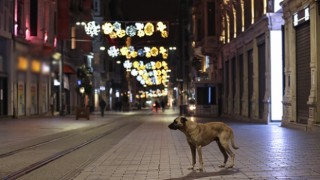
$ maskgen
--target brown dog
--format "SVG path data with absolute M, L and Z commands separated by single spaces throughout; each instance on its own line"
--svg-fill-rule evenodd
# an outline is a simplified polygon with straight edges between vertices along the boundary
M 207 145 L 213 141 L 216 141 L 224 157 L 224 164 L 218 167 L 225 167 L 229 156 L 231 157 L 231 164 L 227 167 L 231 169 L 234 165 L 234 161 L 235 155 L 231 150 L 229 146 L 230 141 L 233 148 L 238 149 L 234 142 L 234 137 L 233 130 L 228 126 L 224 123 L 220 122 L 212 122 L 203 124 L 201 123 L 196 123 L 191 121 L 184 117 L 177 117 L 168 127 L 173 130 L 178 130 L 182 131 L 186 135 L 188 143 L 191 149 L 192 157 L 192 165 L 191 169 L 194 169 L 196 162 L 196 150 L 198 151 L 199 161 L 200 166 L 199 170 L 201 171 L 203 170 L 202 147 Z

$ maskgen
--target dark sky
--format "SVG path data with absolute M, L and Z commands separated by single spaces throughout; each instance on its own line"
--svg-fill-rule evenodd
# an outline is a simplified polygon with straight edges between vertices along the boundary
M 148 45 L 157 45 L 161 44 L 165 46 L 176 46 L 178 38 L 178 28 L 177 23 L 179 16 L 179 0 L 111 0 L 110 3 L 111 7 L 110 10 L 112 11 L 111 20 L 132 21 L 162 21 L 168 23 L 169 35 L 168 39 L 157 38 L 153 38 L 135 39 L 135 42 L 140 44 L 139 40 L 140 41 L 149 41 Z
M 179 0 L 122 0 L 122 4 L 121 4 L 123 12 L 125 18 L 129 20 L 138 20 L 145 21 L 150 20 L 159 21 L 159 20 L 166 21 L 164 20 L 170 21 L 174 21 L 178 18 L 179 14 Z

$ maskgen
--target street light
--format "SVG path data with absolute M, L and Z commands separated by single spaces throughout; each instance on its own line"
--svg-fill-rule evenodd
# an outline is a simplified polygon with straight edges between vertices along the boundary
M 59 84 L 60 82 L 59 87 L 59 105 L 60 115 L 63 115 L 64 111 L 63 113 L 63 96 L 64 90 L 63 73 L 63 57 L 61 53 L 57 52 L 52 55 L 52 56 L 54 60 L 59 62 Z
M 83 106 L 84 102 L 84 98 L 83 100 L 84 96 L 83 97 L 85 90 L 85 88 L 84 87 L 80 87 L 79 90 L 80 94 L 81 92 L 81 97 L 82 101 L 81 99 L 82 102 L 81 102 Z

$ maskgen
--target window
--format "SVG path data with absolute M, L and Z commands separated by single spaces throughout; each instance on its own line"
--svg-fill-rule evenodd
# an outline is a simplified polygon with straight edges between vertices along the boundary
M 207 18 L 208 32 L 208 36 L 214 36 L 216 35 L 215 24 L 215 3 L 213 2 L 208 2 L 207 7 Z
M 30 30 L 30 35 L 33 36 L 37 36 L 38 22 L 37 24 L 38 12 L 38 0 L 30 0 L 30 28 L 29 26 Z
M 202 105 L 215 105 L 216 103 L 216 87 L 213 87 L 210 86 L 206 87 L 197 87 L 197 104 Z

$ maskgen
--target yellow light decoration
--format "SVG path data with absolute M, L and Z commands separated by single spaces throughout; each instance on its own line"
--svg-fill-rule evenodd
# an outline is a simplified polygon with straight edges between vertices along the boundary
M 106 23 L 102 25 L 102 29 L 105 35 L 106 34 L 110 34 L 113 30 L 113 25 L 110 23 L 106 22 Z
M 144 31 L 147 36 L 151 36 L 154 32 L 154 25 L 151 23 L 149 22 L 145 25 L 144 30 Z
M 139 66 L 141 70 L 145 70 L 146 68 L 146 66 L 144 64 L 143 66 Z
M 152 85 L 151 80 L 149 77 L 146 81 L 147 86 L 148 85 Z
M 138 54 L 137 51 L 133 51 L 132 50 L 131 55 L 132 58 L 136 58 Z
M 149 52 L 147 52 L 145 56 L 148 58 L 152 57 L 151 56 L 151 53 Z
M 162 31 L 161 33 L 161 37 L 166 38 L 168 38 L 168 32 L 166 31 Z
M 142 30 L 138 30 L 137 35 L 139 36 L 137 37 L 141 37 L 145 36 L 145 32 Z
M 158 55 L 158 49 L 156 47 L 152 47 L 150 52 L 153 57 L 154 55 L 154 57 Z
M 166 75 L 162 75 L 162 79 L 165 80 L 167 79 L 167 76 Z
M 131 54 L 129 53 L 127 53 L 126 56 L 127 59 L 131 59 Z
M 133 63 L 133 67 L 136 68 L 140 67 L 139 66 L 139 62 L 138 61 L 134 61 Z
M 157 70 L 157 75 L 160 76 L 161 76 L 162 73 L 161 70 Z
M 162 65 L 160 61 L 157 61 L 155 65 L 157 69 L 160 69 Z
M 168 27 L 162 22 L 160 20 L 157 24 L 157 30 L 162 32 L 163 31 Z
M 141 77 L 144 73 L 144 71 L 143 70 L 139 70 L 139 74 Z
M 167 66 L 168 65 L 166 61 L 162 61 L 162 66 Z
M 168 52 L 167 51 L 162 45 L 159 49 L 159 53 L 163 54 Z
M 121 38 L 125 36 L 126 34 L 125 30 L 121 29 L 122 30 L 118 30 L 116 33 L 119 38 Z
M 117 34 L 116 33 L 112 31 L 109 35 L 110 38 L 113 39 L 117 38 Z
M 125 47 L 125 46 L 121 48 L 120 51 L 121 55 L 125 56 L 128 52 L 129 51 L 127 47 Z
M 163 59 L 167 59 L 168 58 L 168 54 L 167 53 L 163 53 L 162 56 Z
M 149 74 L 145 72 L 142 76 L 145 81 L 148 80 L 149 76 Z

